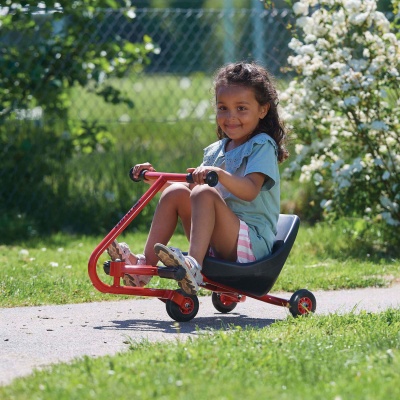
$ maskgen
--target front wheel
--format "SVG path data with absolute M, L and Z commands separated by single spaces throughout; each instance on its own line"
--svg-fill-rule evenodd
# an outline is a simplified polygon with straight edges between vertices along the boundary
M 314 312 L 316 308 L 316 300 L 314 295 L 309 291 L 305 289 L 302 289 L 295 292 L 292 296 L 289 302 L 290 306 L 289 309 L 292 315 L 295 317 L 303 315 L 307 315 Z
M 186 293 L 183 290 L 179 289 L 175 291 L 186 297 L 185 298 L 185 302 L 182 308 L 176 303 L 171 300 L 166 300 L 166 310 L 169 316 L 174 320 L 178 322 L 187 322 L 194 318 L 197 314 L 199 309 L 199 303 L 197 295 L 190 295 Z

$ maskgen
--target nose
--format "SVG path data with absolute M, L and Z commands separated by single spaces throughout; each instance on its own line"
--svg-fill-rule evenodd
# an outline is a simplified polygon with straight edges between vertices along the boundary
M 236 117 L 236 110 L 231 110 L 227 111 L 227 119 L 235 119 Z

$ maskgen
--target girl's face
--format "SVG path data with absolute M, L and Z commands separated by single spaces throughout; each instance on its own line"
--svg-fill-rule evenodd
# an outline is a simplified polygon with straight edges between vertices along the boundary
M 265 117 L 269 109 L 269 104 L 264 105 L 260 105 L 256 99 L 253 89 L 238 85 L 220 86 L 216 92 L 216 105 L 217 109 L 216 115 L 217 123 L 222 130 L 233 142 L 235 148 L 247 141 L 249 137 L 255 130 L 260 120 Z

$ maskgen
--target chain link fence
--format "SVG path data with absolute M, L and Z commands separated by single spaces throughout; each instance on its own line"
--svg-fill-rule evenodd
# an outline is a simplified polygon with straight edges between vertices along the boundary
M 184 172 L 187 167 L 198 165 L 202 157 L 202 148 L 216 139 L 211 94 L 212 74 L 221 64 L 239 60 L 257 61 L 265 66 L 279 79 L 284 79 L 283 69 L 286 64 L 290 34 L 287 28 L 293 18 L 289 10 L 265 10 L 259 1 L 261 7 L 250 9 L 167 9 L 137 8 L 133 19 L 127 20 L 122 11 L 106 11 L 106 18 L 85 27 L 80 36 L 83 44 L 95 41 L 100 46 L 113 33 L 131 42 L 141 41 L 144 35 L 149 35 L 158 51 L 151 55 L 149 64 L 141 71 L 130 70 L 123 78 L 113 79 L 112 84 L 124 91 L 134 104 L 133 108 L 123 104 L 111 105 L 93 94 L 90 88 L 73 88 L 67 93 L 70 103 L 68 114 L 69 123 L 85 124 L 93 130 L 110 132 L 114 139 L 114 149 L 106 151 L 100 144 L 94 152 L 66 154 L 62 143 L 68 135 L 68 127 L 62 119 L 48 123 L 40 106 L 34 104 L 28 109 L 14 105 L 15 118 L 3 121 L 0 127 L 1 146 L 0 151 L 0 226 L 1 242 L 58 230 L 89 233 L 103 232 L 110 229 L 140 195 L 145 188 L 128 181 L 127 176 L 128 168 L 138 162 L 151 161 L 158 170 Z M 18 80 L 19 63 L 23 62 L 34 67 L 37 60 L 27 53 L 24 60 L 17 60 L 10 65 L 9 76 Z M 25 32 L 15 32 L 12 36 L 0 37 L 3 46 L 10 42 L 19 43 L 35 40 Z M 150 207 L 142 213 L 140 224 L 148 224 L 154 209 Z M 69 62 L 61 72 L 67 77 L 73 65 Z M 51 16 L 39 16 L 45 25 Z M 63 28 L 55 24 L 54 33 Z M 33 83 L 40 89 L 40 80 Z

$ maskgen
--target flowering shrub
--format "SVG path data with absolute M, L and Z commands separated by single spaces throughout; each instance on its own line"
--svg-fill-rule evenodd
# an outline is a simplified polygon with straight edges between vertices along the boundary
M 391 30 L 389 21 L 383 13 L 377 11 L 375 0 L 301 0 L 292 6 L 296 17 L 295 35 L 289 45 L 295 54 L 289 57 L 288 63 L 298 74 L 281 95 L 286 120 L 291 126 L 296 137 L 295 157 L 285 172 L 289 176 L 295 176 L 300 171 L 300 182 L 312 181 L 322 199 L 320 206 L 326 215 L 339 216 L 361 216 L 371 222 L 381 221 L 390 227 L 398 227 L 400 223 L 400 70 L 400 41 Z M 399 227 L 391 230 L 399 233 Z

